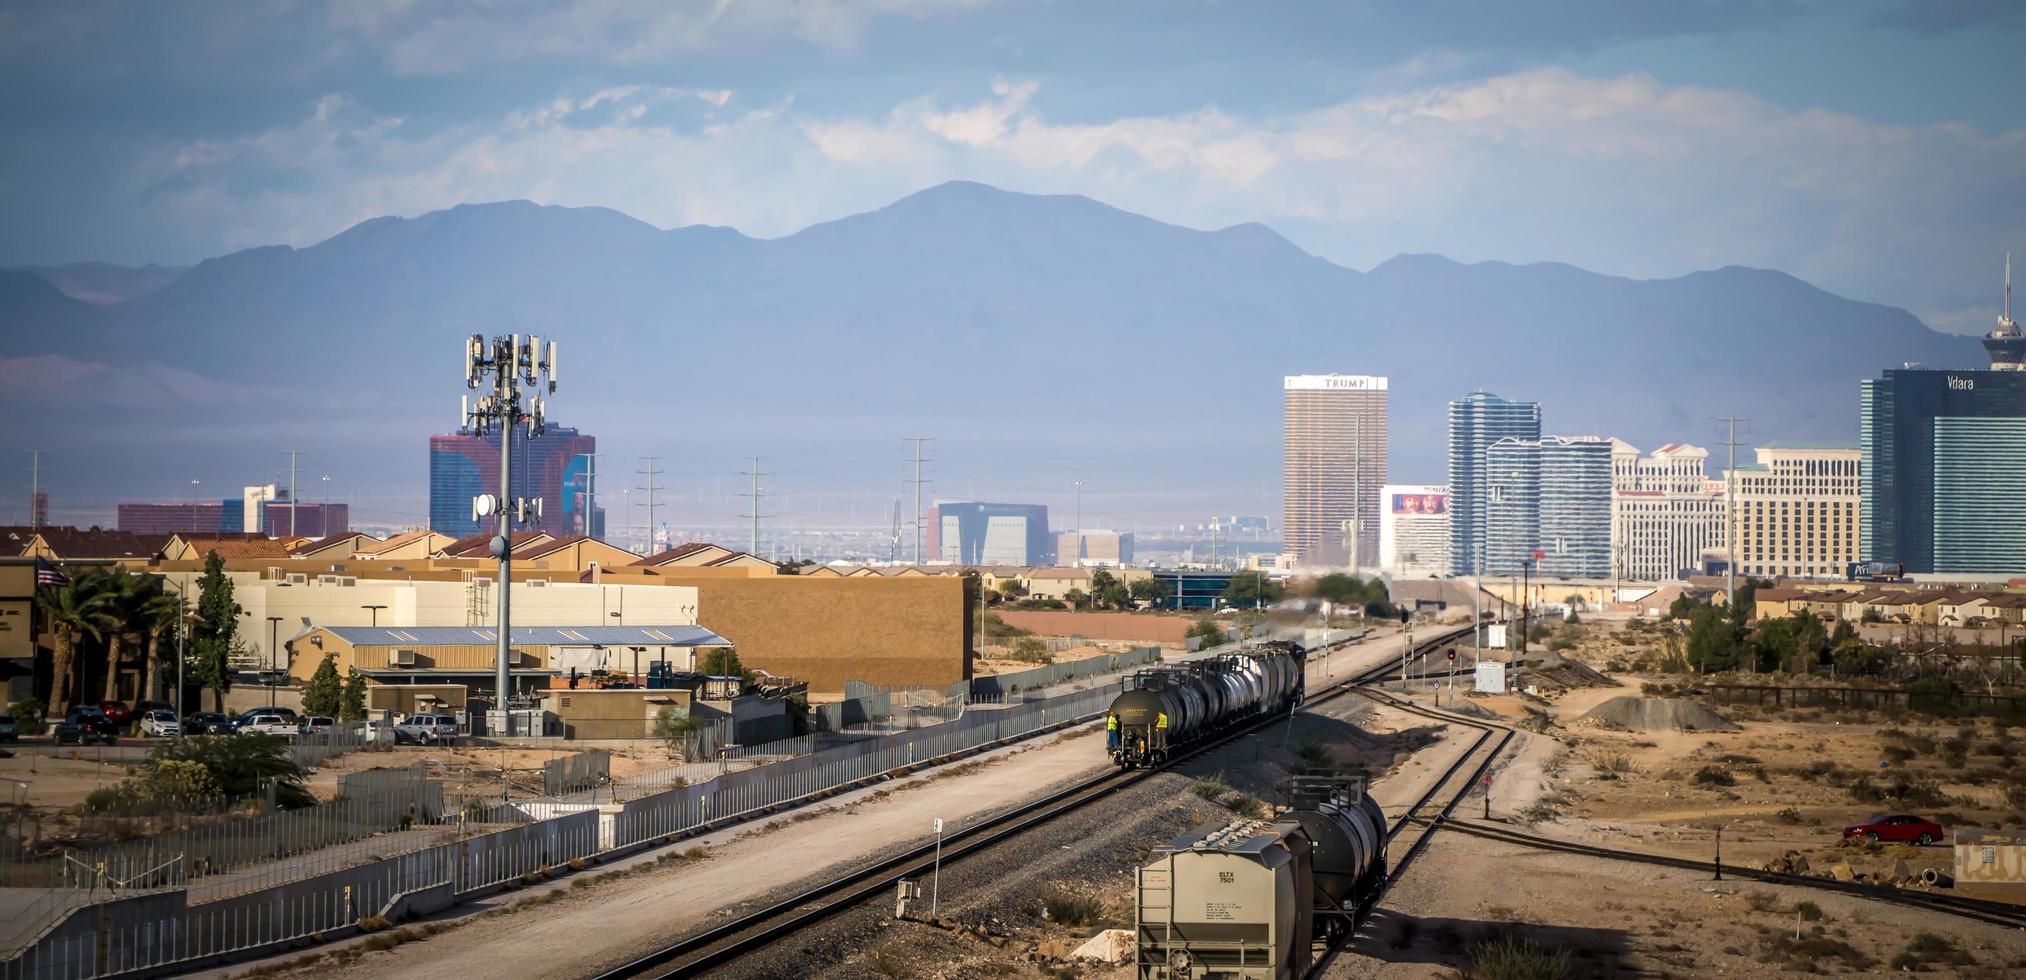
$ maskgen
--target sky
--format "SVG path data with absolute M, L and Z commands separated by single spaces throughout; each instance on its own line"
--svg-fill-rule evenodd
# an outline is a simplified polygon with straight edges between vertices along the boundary
M 1433 0 L 1316 3 L 928 0 L 498 0 L 460 5 L 387 0 L 47 4 L 0 1 L 0 267 L 85 261 L 184 264 L 254 245 L 314 243 L 364 219 L 501 199 L 612 207 L 662 227 L 712 223 L 767 237 L 875 207 L 946 179 L 973 179 L 1020 191 L 1082 194 L 1169 222 L 1203 228 L 1262 221 L 1317 255 L 1361 269 L 1403 252 L 1438 252 L 1461 260 L 1560 261 L 1607 273 L 1653 278 L 1733 264 L 1780 268 L 1843 295 L 1906 307 L 1939 329 L 1981 333 L 1997 313 L 2003 251 L 2026 248 L 2026 100 L 2020 74 L 2026 5 L 2005 0 L 1464 3 Z

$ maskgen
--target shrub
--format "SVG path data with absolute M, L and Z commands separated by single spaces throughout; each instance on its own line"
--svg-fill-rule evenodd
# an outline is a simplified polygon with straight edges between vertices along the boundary
M 1747 906 L 1754 912 L 1769 912 L 1776 908 L 1778 903 L 1777 897 L 1773 892 L 1762 889 L 1755 889 L 1746 893 Z
M 683 750 L 689 735 L 708 728 L 708 722 L 700 716 L 679 710 L 673 706 L 663 706 L 657 711 L 654 726 L 654 736 L 668 745 L 671 750 Z
M 1262 818 L 1269 815 L 1269 809 L 1266 803 L 1258 797 L 1249 793 L 1241 792 L 1226 800 L 1225 804 L 1232 810 L 1242 816 L 1253 818 Z
M 1501 934 L 1484 939 L 1470 947 L 1467 956 L 1467 975 L 1474 980 L 1560 980 L 1571 973 L 1567 951 L 1547 949 L 1529 939 L 1507 934 Z
M 1796 904 L 1794 910 L 1803 921 L 1812 922 L 1820 921 L 1824 916 L 1822 909 L 1814 902 L 1805 900 Z
M 1517 811 L 1516 817 L 1526 824 L 1534 824 L 1546 822 L 1555 822 L 1558 816 L 1553 807 L 1543 801 L 1537 801 Z
M 1706 787 L 1728 787 L 1736 785 L 1736 780 L 1731 771 L 1720 766 L 1711 765 L 1702 767 L 1693 774 L 1692 780 L 1696 785 Z
M 1592 766 L 1600 772 L 1616 775 L 1623 775 L 1636 772 L 1636 768 L 1628 756 L 1623 753 L 1615 752 L 1601 752 L 1591 758 Z
M 258 734 L 232 734 L 189 737 L 165 741 L 153 749 L 152 760 L 156 767 L 171 761 L 195 763 L 207 770 L 218 794 L 232 798 L 250 797 L 272 785 L 277 806 L 290 809 L 311 806 L 316 801 L 303 786 L 304 773 L 295 765 L 286 741 L 275 737 Z
M 1072 892 L 1055 887 L 1042 897 L 1042 908 L 1050 920 L 1062 925 L 1074 927 L 1094 924 L 1102 917 L 1103 908 L 1101 900 L 1093 895 Z
M 1016 639 L 1010 648 L 1009 659 L 1024 662 L 1042 664 L 1051 663 L 1052 659 L 1046 642 L 1036 636 L 1024 636 Z
M 37 735 L 45 733 L 47 725 L 46 718 L 46 705 L 39 699 L 30 699 L 14 702 L 8 706 L 8 711 L 16 720 L 18 732 L 24 735 Z
M 1789 824 L 1798 824 L 1802 822 L 1802 815 L 1795 807 L 1789 806 L 1779 810 L 1776 816 L 1781 822 Z
M 1220 779 L 1215 777 L 1207 777 L 1194 780 L 1191 785 L 1191 792 L 1203 800 L 1213 803 L 1217 803 L 1230 791 L 1230 787 Z

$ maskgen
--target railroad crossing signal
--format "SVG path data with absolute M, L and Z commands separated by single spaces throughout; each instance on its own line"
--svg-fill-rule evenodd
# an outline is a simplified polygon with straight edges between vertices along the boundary
M 1457 651 L 1453 648 L 1449 648 L 1447 652 L 1447 659 L 1452 662 L 1457 659 Z

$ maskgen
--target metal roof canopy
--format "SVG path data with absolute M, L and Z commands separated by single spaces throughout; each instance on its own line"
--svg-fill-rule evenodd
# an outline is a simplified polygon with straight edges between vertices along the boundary
M 732 646 L 730 641 L 701 626 L 611 626 L 513 627 L 511 643 L 535 646 Z M 324 626 L 326 630 L 340 639 L 356 646 L 388 646 L 407 647 L 487 645 L 498 642 L 496 627 L 384 627 Z

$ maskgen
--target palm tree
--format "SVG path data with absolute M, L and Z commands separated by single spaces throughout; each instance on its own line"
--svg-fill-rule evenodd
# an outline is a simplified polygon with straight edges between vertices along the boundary
M 76 644 L 83 637 L 101 637 L 114 620 L 108 609 L 110 598 L 100 589 L 97 575 L 82 574 L 67 585 L 37 590 L 36 601 L 45 626 L 53 632 L 55 640 L 52 668 L 51 715 L 67 711 L 70 706 L 70 683 Z
M 106 701 L 118 698 L 118 677 L 127 639 L 140 629 L 143 621 L 142 608 L 159 588 L 159 579 L 142 573 L 131 573 L 122 570 L 109 573 L 104 579 L 105 589 L 110 599 L 108 610 L 114 620 L 106 632 L 107 648 L 107 666 L 103 696 Z
M 177 628 L 179 621 L 188 611 L 181 596 L 164 591 L 151 596 L 141 606 L 139 620 L 147 637 L 147 663 L 144 698 L 153 698 L 159 690 L 160 640 L 164 635 Z M 172 701 L 181 712 L 181 691 Z

